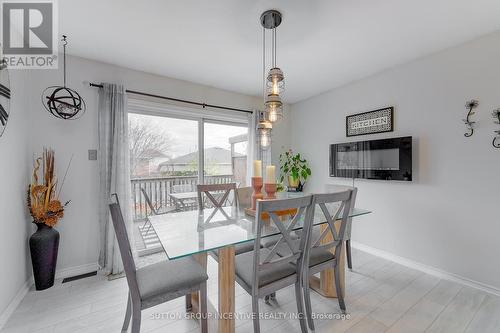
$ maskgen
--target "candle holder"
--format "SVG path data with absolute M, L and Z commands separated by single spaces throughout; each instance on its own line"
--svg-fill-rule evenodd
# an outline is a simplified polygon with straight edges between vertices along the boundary
M 256 210 L 256 200 L 265 198 L 261 191 L 263 186 L 263 178 L 261 177 L 252 177 L 251 180 L 252 185 L 253 189 L 252 200 L 252 210 Z
M 264 185 L 265 191 L 267 194 L 266 200 L 267 199 L 276 199 L 277 185 L 276 183 L 267 183 Z

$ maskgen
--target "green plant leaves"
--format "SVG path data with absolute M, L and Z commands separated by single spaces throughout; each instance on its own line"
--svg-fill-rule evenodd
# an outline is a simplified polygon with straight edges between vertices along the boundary
M 300 180 L 302 179 L 304 183 L 312 173 L 310 168 L 306 159 L 302 157 L 300 153 L 295 154 L 290 150 L 280 154 L 280 182 L 283 182 L 286 176 L 290 176 L 294 180 Z

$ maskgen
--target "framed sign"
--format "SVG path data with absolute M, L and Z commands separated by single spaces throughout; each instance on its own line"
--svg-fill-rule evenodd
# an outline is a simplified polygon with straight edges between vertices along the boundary
M 371 134 L 388 132 L 392 132 L 394 129 L 394 107 L 389 107 L 385 108 L 362 113 L 346 116 L 346 135 L 347 137 Z

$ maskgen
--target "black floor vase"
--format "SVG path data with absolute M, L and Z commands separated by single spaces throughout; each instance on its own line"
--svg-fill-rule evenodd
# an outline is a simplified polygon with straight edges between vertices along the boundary
M 53 286 L 54 282 L 60 234 L 57 230 L 42 223 L 36 223 L 38 229 L 30 238 L 29 242 L 34 276 L 36 290 L 44 290 Z

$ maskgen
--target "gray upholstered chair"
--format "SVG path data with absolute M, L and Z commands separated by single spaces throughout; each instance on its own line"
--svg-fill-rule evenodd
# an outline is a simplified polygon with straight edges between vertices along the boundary
M 203 333 L 208 332 L 207 324 L 207 290 L 206 283 L 208 276 L 204 270 L 194 259 L 190 257 L 173 261 L 164 261 L 138 269 L 136 267 L 131 250 L 128 236 L 117 195 L 113 194 L 109 207 L 115 232 L 117 238 L 129 289 L 129 295 L 124 323 L 121 332 L 127 332 L 129 324 L 132 317 L 132 333 L 140 333 L 141 311 L 179 297 L 188 295 L 194 292 L 200 292 L 201 329 Z
M 340 271 L 338 268 L 338 259 L 342 254 L 342 249 L 350 212 L 354 206 L 357 190 L 355 189 L 349 189 L 341 192 L 313 195 L 311 213 L 313 217 L 318 206 L 327 222 L 327 227 L 320 233 L 314 233 L 311 227 L 308 237 L 306 253 L 306 257 L 304 265 L 304 278 L 307 282 L 303 283 L 304 293 L 304 297 L 307 319 L 309 328 L 314 332 L 314 323 L 312 317 L 312 310 L 310 296 L 310 290 L 308 281 L 310 276 L 320 272 L 328 268 L 333 268 L 334 272 L 337 296 L 340 308 L 345 314 L 346 308 L 340 282 Z M 335 222 L 341 215 L 340 225 L 337 230 L 335 226 Z M 328 237 L 330 234 L 334 237 L 330 241 Z M 283 255 L 289 252 L 279 252 Z
M 346 246 L 346 252 L 347 264 L 349 269 L 352 269 L 352 260 L 351 241 L 352 219 L 353 218 L 349 218 L 347 223 L 346 230 L 344 238 Z M 328 184 L 327 186 L 326 184 L 326 189 L 328 193 L 332 193 L 340 191 L 343 191 L 347 189 L 357 189 L 354 187 Z M 354 203 L 351 208 L 351 212 L 352 214 L 352 209 L 354 209 Z
M 305 236 L 313 223 L 310 215 L 311 209 L 312 195 L 298 198 L 263 201 L 257 202 L 256 224 L 257 232 L 253 252 L 244 253 L 236 256 L 235 261 L 236 280 L 252 297 L 252 304 L 254 332 L 260 333 L 259 310 L 258 298 L 262 298 L 290 285 L 295 285 L 296 302 L 300 320 L 301 332 L 307 332 L 307 325 L 304 316 L 302 288 L 302 274 L 304 254 L 308 237 L 303 237 L 298 241 L 292 239 L 291 234 L 299 221 L 304 222 Z M 280 238 L 273 248 L 261 248 L 264 227 L 268 230 L 271 226 L 277 229 Z M 293 217 L 288 219 L 288 223 L 279 218 L 276 212 L 289 209 L 297 209 L 297 213 Z M 284 256 L 278 256 L 277 249 L 282 246 L 287 246 L 290 253 Z M 262 215 L 265 211 L 270 217 L 269 222 L 263 220 Z
M 222 207 L 227 204 L 228 200 L 230 199 L 231 191 L 233 191 L 233 195 L 235 202 L 235 206 L 237 201 L 236 190 L 236 183 L 228 183 L 224 184 L 217 184 L 197 185 L 198 201 L 198 205 L 199 209 L 207 208 L 207 201 L 203 198 L 209 198 L 209 205 L 213 207 Z M 230 202 L 231 206 L 233 204 Z
M 224 206 L 232 191 L 237 205 L 239 204 L 237 188 L 236 187 L 236 183 L 229 183 L 225 184 L 217 184 L 201 185 L 197 185 L 198 195 L 198 207 L 205 207 L 207 206 L 202 197 L 207 197 L 211 203 L 212 206 L 220 208 Z M 238 254 L 254 250 L 253 249 L 253 242 L 248 242 L 244 243 L 235 245 L 235 254 Z M 217 253 L 215 252 L 210 253 L 214 259 L 217 260 Z M 213 192 L 218 193 L 214 196 Z

